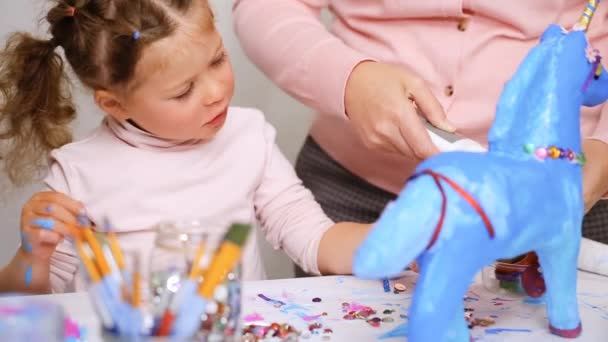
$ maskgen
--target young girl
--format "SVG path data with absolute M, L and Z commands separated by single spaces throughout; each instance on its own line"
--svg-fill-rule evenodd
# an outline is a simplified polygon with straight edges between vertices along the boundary
M 234 85 L 233 72 L 207 2 L 203 0 L 128 0 L 117 1 L 59 0 L 47 15 L 52 37 L 48 40 L 40 40 L 22 32 L 11 36 L 0 59 L 0 117 L 1 137 L 11 143 L 3 155 L 7 172 L 13 183 L 22 184 L 43 164 L 39 161 L 52 150 L 49 172 L 44 181 L 48 189 L 33 196 L 23 208 L 21 227 L 23 244 L 10 263 L 0 272 L 0 291 L 63 292 L 80 288 L 75 276 L 79 262 L 71 243 L 65 238 L 68 233 L 67 225 L 76 223 L 76 216 L 86 208 L 86 214 L 99 227 L 106 215 L 118 229 L 121 246 L 141 250 L 145 259 L 153 246 L 154 233 L 151 228 L 160 221 L 201 217 L 237 221 L 258 218 L 263 235 L 276 248 L 281 248 L 306 271 L 314 273 L 350 273 L 353 251 L 366 233 L 369 226 L 350 223 L 335 224 L 327 218 L 274 143 L 275 132 L 258 110 L 229 107 Z M 76 116 L 64 80 L 64 63 L 56 48 L 63 49 L 67 63 L 81 82 L 93 91 L 95 101 L 106 114 L 98 128 L 83 140 L 71 144 L 67 124 Z M 251 236 L 244 252 L 244 279 L 263 279 L 265 274 L 255 236 Z

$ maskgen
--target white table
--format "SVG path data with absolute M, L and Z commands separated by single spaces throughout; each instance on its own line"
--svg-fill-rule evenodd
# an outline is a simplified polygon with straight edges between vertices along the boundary
M 318 322 L 325 328 L 330 328 L 333 332 L 330 341 L 372 341 L 379 340 L 379 336 L 399 326 L 407 324 L 407 320 L 400 315 L 406 315 L 411 299 L 413 284 L 417 278 L 414 274 L 409 274 L 400 281 L 408 286 L 408 291 L 398 294 L 384 292 L 380 281 L 365 281 L 345 276 L 307 278 L 246 282 L 243 286 L 243 319 L 263 318 L 263 322 L 289 323 L 303 331 L 308 331 L 308 327 L 311 323 Z M 566 341 L 549 333 L 543 304 L 531 304 L 519 299 L 510 301 L 496 300 L 497 296 L 489 292 L 477 282 L 471 286 L 465 306 L 474 309 L 475 317 L 495 316 L 495 324 L 488 327 L 475 327 L 472 331 L 473 337 L 478 341 Z M 579 272 L 579 288 L 578 295 L 580 311 L 583 323 L 583 334 L 575 341 L 608 341 L 608 278 L 588 273 Z M 89 341 L 100 341 L 98 321 L 85 293 L 72 293 L 41 296 L 39 298 L 57 302 L 62 304 L 72 319 L 88 328 Z M 343 302 L 367 305 L 376 310 L 378 317 L 391 316 L 396 320 L 392 323 L 381 323 L 380 327 L 373 327 L 363 320 L 343 320 L 342 306 Z M 259 294 L 285 303 L 279 308 L 258 296 Z M 314 335 L 304 341 L 323 341 L 322 334 Z M 389 338 L 382 341 L 402 341 L 406 338 Z M 385 309 L 391 309 L 396 311 L 389 315 L 382 314 Z M 323 301 L 316 303 L 311 300 L 317 296 Z M 325 311 L 328 315 L 315 317 Z M 522 331 L 506 331 L 510 329 L 517 329 Z

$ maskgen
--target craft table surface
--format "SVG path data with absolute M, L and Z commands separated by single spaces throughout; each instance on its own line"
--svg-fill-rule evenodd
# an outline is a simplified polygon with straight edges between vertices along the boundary
M 347 276 L 336 276 L 245 282 L 243 286 L 243 319 L 251 323 L 256 319 L 262 319 L 256 323 L 288 322 L 304 332 L 311 323 L 318 322 L 324 327 L 334 330 L 329 341 L 405 341 L 404 337 L 380 339 L 381 335 L 399 326 L 407 326 L 406 313 L 411 301 L 413 285 L 416 280 L 416 274 L 408 273 L 400 281 L 408 286 L 407 291 L 398 294 L 384 292 L 381 281 L 366 281 Z M 475 341 L 567 341 L 548 333 L 544 303 L 529 303 L 520 298 L 503 296 L 499 297 L 488 291 L 477 281 L 472 284 L 464 307 L 474 308 L 474 318 L 495 316 L 495 324 L 488 327 L 475 327 L 472 331 Z M 578 272 L 578 297 L 584 332 L 576 341 L 608 341 L 608 278 L 584 272 Z M 87 327 L 89 341 L 101 341 L 97 319 L 85 292 L 36 296 L 40 298 L 61 303 L 73 320 Z M 383 323 L 378 327 L 373 327 L 363 320 L 343 320 L 342 303 L 354 303 L 375 308 L 378 317 L 391 316 L 395 321 L 391 323 Z M 323 334 L 313 334 L 303 341 L 323 341 Z M 258 294 L 285 303 L 279 307 L 261 298 Z M 391 315 L 383 315 L 385 309 L 396 310 Z M 316 303 L 311 300 L 317 296 L 323 301 Z

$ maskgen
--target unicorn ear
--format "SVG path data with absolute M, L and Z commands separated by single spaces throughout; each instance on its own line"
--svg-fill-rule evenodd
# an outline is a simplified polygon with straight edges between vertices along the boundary
M 597 79 L 592 79 L 584 94 L 583 105 L 590 107 L 598 105 L 608 100 L 608 74 L 604 68 L 602 67 L 601 73 Z
M 556 24 L 551 24 L 551 25 L 547 27 L 547 28 L 541 36 L 540 41 L 542 42 L 547 39 L 553 38 L 554 37 L 558 37 L 564 34 L 564 29 L 560 26 Z

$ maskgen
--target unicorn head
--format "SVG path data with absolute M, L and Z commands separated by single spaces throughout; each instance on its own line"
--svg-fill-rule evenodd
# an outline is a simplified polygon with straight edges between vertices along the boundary
M 608 99 L 608 76 L 601 63 L 600 53 L 592 48 L 586 36 L 586 31 L 593 13 L 588 6 L 584 14 L 576 25 L 569 31 L 557 25 L 550 25 L 542 35 L 540 41 L 527 55 L 512 78 L 507 84 L 499 100 L 495 120 L 489 135 L 490 150 L 506 152 L 519 151 L 527 142 L 539 146 L 553 144 L 566 144 L 572 148 L 580 150 L 580 106 L 595 106 L 602 103 Z M 597 4 L 595 0 L 589 2 Z
M 574 29 L 569 32 L 556 25 L 552 25 L 542 34 L 539 49 L 546 45 L 552 49 L 554 56 L 547 56 L 546 63 L 553 63 L 556 68 L 557 74 L 560 83 L 565 87 L 571 88 L 574 92 L 572 95 L 580 94 L 580 104 L 587 106 L 594 106 L 602 103 L 608 99 L 608 76 L 601 63 L 602 58 L 599 51 L 593 48 L 590 44 L 585 34 L 585 29 L 577 29 L 576 24 Z

